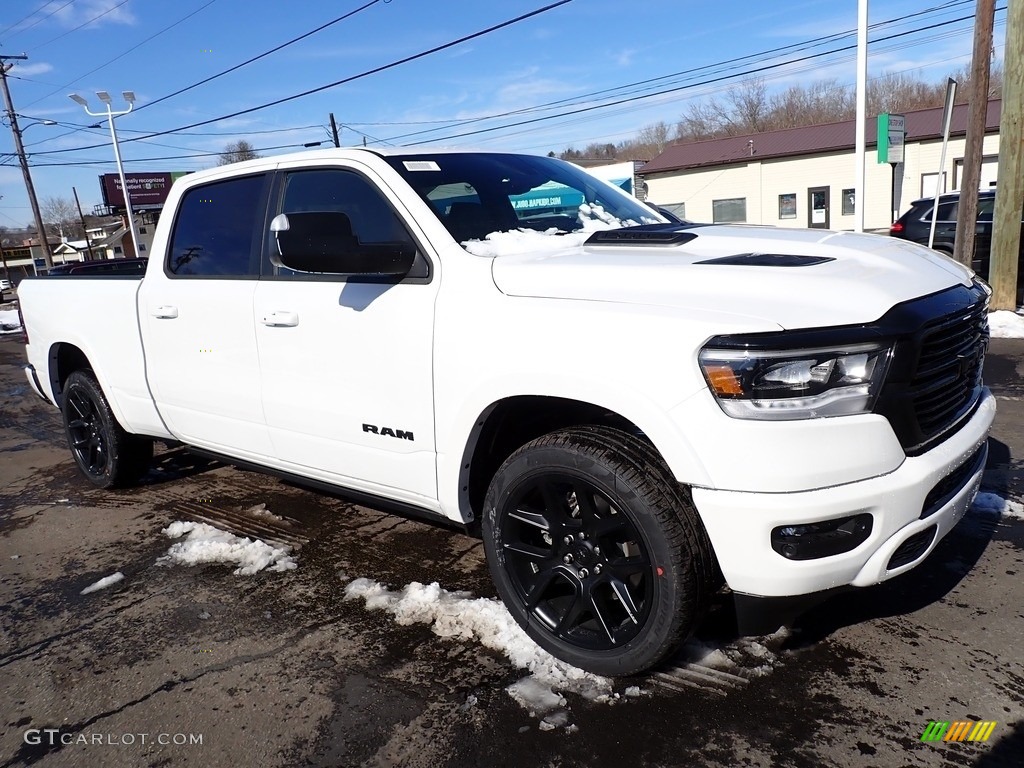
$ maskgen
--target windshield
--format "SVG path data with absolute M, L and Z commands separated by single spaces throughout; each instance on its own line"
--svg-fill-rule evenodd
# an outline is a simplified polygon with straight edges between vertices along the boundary
M 525 230 L 557 234 L 661 223 L 666 220 L 623 191 L 588 174 L 576 166 L 553 158 L 493 153 L 440 153 L 387 157 L 388 162 L 431 207 L 454 238 L 461 243 L 485 239 L 491 233 Z

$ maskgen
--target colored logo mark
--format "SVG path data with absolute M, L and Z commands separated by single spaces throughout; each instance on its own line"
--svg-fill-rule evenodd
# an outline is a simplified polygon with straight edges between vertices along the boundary
M 991 735 L 996 725 L 996 721 L 981 721 L 977 722 L 969 721 L 930 721 L 924 730 L 920 738 L 922 742 L 953 741 L 960 742 L 964 741 L 981 742 L 987 741 Z

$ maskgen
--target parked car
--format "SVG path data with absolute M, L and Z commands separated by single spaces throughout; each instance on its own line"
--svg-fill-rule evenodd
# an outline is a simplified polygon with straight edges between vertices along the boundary
M 539 645 L 575 666 L 607 676 L 636 673 L 660 663 L 691 635 L 723 581 L 742 604 L 882 583 L 920 565 L 965 514 L 981 482 L 996 403 L 982 381 L 989 290 L 968 271 L 922 246 L 854 233 L 671 223 L 629 195 L 557 159 L 504 153 L 334 149 L 254 160 L 190 174 L 175 182 L 158 225 L 144 277 L 26 278 L 19 287 L 28 343 L 26 375 L 35 393 L 60 410 L 72 456 L 86 479 L 103 488 L 131 484 L 148 471 L 155 439 L 179 442 L 195 452 L 280 475 L 379 507 L 459 524 L 481 535 L 495 587 L 514 618 Z
M 985 279 L 989 279 L 989 265 L 992 240 L 995 199 L 996 189 L 986 189 L 978 192 L 978 200 L 974 252 L 972 259 L 972 268 Z M 890 226 L 890 232 L 892 236 L 922 244 L 928 245 L 935 197 L 927 197 L 913 201 L 909 210 Z M 932 248 L 948 255 L 953 256 L 961 192 L 954 192 L 940 195 Z M 1022 216 L 1022 233 L 1018 265 L 1018 303 L 1024 292 L 1024 216 Z
M 47 271 L 46 276 L 77 275 L 99 275 L 104 274 L 115 275 L 140 275 L 145 272 L 148 259 L 143 257 L 141 258 L 113 259 L 106 259 L 78 262 L 70 262 L 53 266 Z
M 0 298 L 9 291 L 12 290 L 12 285 L 11 281 L 3 277 L 0 281 Z

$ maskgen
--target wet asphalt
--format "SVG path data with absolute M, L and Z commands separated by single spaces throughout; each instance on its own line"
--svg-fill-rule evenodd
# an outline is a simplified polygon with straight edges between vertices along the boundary
M 113 492 L 95 489 L 79 476 L 68 453 L 57 413 L 31 395 L 21 375 L 22 349 L 10 335 L 0 341 L 0 766 L 808 766 L 1021 766 L 1024 759 L 1024 520 L 967 517 L 921 567 L 886 584 L 837 596 L 806 616 L 768 648 L 768 664 L 747 664 L 729 616 L 730 598 L 723 594 L 698 634 L 700 642 L 734 653 L 739 666 L 723 676 L 677 658 L 658 673 L 615 683 L 617 692 L 639 685 L 644 695 L 597 703 L 567 694 L 568 727 L 541 730 L 541 721 L 515 703 L 504 689 L 525 675 L 502 656 L 472 642 L 440 639 L 424 625 L 400 626 L 389 616 L 344 599 L 344 587 L 355 577 L 369 577 L 395 588 L 417 581 L 494 597 L 479 541 L 458 531 L 377 511 L 262 475 L 194 457 L 180 449 L 159 451 L 157 463 L 139 488 Z M 174 520 L 204 520 L 238 533 L 293 547 L 297 570 L 236 577 L 229 566 L 169 567 L 158 562 L 171 543 L 160 531 Z M 1020 501 L 1024 495 L 1024 340 L 993 340 L 985 376 L 1000 400 L 985 487 Z M 996 721 L 986 743 L 922 743 L 920 735 L 930 720 Z M 82 596 L 80 590 L 117 570 L 126 578 L 102 591 Z M 254 516 L 248 511 L 259 503 L 282 519 Z

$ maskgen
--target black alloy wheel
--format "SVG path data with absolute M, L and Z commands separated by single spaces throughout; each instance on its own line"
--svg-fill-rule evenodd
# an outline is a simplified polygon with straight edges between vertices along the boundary
M 153 456 L 153 440 L 127 433 L 117 421 L 101 388 L 90 370 L 78 370 L 69 375 L 64 385 L 61 407 L 66 436 L 74 459 L 79 468 L 92 483 L 102 488 L 130 485 L 138 480 L 148 469 Z
M 544 435 L 522 446 L 502 464 L 492 481 L 485 500 L 483 533 L 489 568 L 499 594 L 515 620 L 541 646 L 563 661 L 598 675 L 629 675 L 654 667 L 688 638 L 702 615 L 715 580 L 714 558 L 707 536 L 685 488 L 678 485 L 654 448 L 637 437 L 606 427 L 581 427 Z
M 521 481 L 506 503 L 501 528 L 506 572 L 526 610 L 560 641 L 598 652 L 617 648 L 634 638 L 646 622 L 654 596 L 654 576 L 649 549 L 635 525 L 617 509 L 606 493 L 583 476 L 541 472 Z

